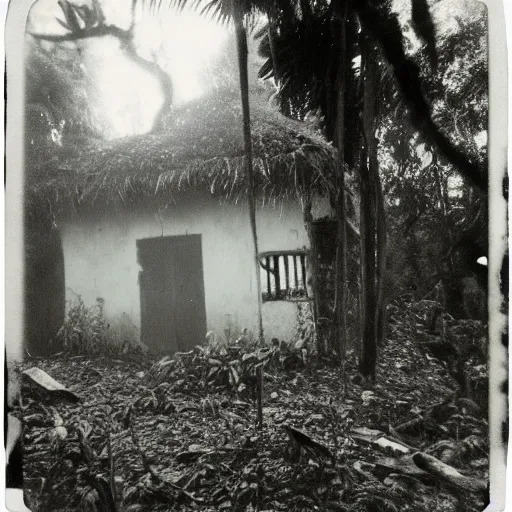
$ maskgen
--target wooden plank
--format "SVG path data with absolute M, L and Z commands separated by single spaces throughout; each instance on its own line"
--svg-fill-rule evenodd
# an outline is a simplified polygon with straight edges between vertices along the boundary
M 184 352 L 195 347 L 198 339 L 204 339 L 206 332 L 206 316 L 204 286 L 202 252 L 201 241 L 200 237 L 192 237 L 179 243 L 175 244 L 172 238 L 168 262 L 170 275 L 169 289 L 172 311 L 172 321 L 175 332 L 177 346 L 179 351 Z
M 369 429 L 365 427 L 355 428 L 351 430 L 351 435 L 353 438 L 384 449 L 390 449 L 396 452 L 407 454 L 416 449 L 404 443 L 389 436 L 387 436 L 381 431 L 373 429 Z
M 306 274 L 305 256 L 306 255 L 302 254 L 300 256 L 302 271 L 303 282 L 303 286 L 305 294 L 305 296 L 308 296 L 307 290 L 306 279 L 307 281 Z
M 266 268 L 267 280 L 267 298 L 271 298 L 272 294 L 271 283 L 270 261 L 270 257 L 265 258 L 267 270 Z
M 300 289 L 298 275 L 298 269 L 297 256 L 295 255 L 293 256 L 294 268 L 294 280 L 295 278 L 294 288 L 298 290 Z
M 289 266 L 288 255 L 284 255 L 286 256 L 283 256 L 284 260 L 285 274 L 286 292 L 288 292 L 290 289 L 289 276 Z
M 280 284 L 280 277 L 279 260 L 279 256 L 274 255 L 273 257 L 274 265 L 274 274 L 275 278 L 276 290 L 275 299 L 279 299 L 281 295 Z

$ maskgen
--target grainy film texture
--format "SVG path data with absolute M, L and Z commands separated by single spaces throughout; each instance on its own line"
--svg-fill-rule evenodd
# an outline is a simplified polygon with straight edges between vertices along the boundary
M 239 511 L 481 511 L 489 503 L 489 372 L 488 13 L 484 4 L 463 0 L 58 0 L 37 0 L 29 10 L 24 36 L 23 339 L 16 356 L 8 357 L 9 376 L 21 384 L 9 392 L 9 422 L 21 421 L 22 434 L 13 447 L 10 466 L 23 463 L 16 482 L 31 512 L 216 510 Z M 498 418 L 501 441 L 505 445 L 509 425 Z

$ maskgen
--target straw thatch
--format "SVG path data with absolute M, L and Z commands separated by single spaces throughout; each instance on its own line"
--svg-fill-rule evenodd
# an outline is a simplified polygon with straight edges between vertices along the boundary
M 132 205 L 152 201 L 167 201 L 175 195 L 189 189 L 201 189 L 211 194 L 235 201 L 247 195 L 247 185 L 244 167 L 244 151 L 241 108 L 237 90 L 196 101 L 170 113 L 166 128 L 162 132 L 93 143 L 81 148 L 74 148 L 73 154 L 45 168 L 27 170 L 27 192 L 31 197 L 41 199 L 54 210 L 67 208 L 71 205 L 95 206 L 117 203 Z M 334 166 L 334 150 L 317 134 L 302 123 L 285 118 L 265 102 L 256 100 L 252 105 L 251 121 L 256 192 L 265 201 L 286 197 L 295 197 L 307 190 L 328 191 L 331 185 Z

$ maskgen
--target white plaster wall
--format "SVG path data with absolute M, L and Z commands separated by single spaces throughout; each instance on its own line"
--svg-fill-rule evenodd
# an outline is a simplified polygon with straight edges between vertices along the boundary
M 80 294 L 87 305 L 93 305 L 99 296 L 105 300 L 105 313 L 113 329 L 127 337 L 131 331 L 138 340 L 140 325 L 140 297 L 138 281 L 139 267 L 137 263 L 136 239 L 189 234 L 202 234 L 202 241 L 207 327 L 222 338 L 228 328 L 235 337 L 246 327 L 254 333 L 257 328 L 257 300 L 252 240 L 246 204 L 221 204 L 218 199 L 196 193 L 180 197 L 159 216 L 152 212 L 90 215 L 61 220 L 67 299 L 72 299 L 75 294 Z M 309 246 L 300 203 L 269 205 L 257 211 L 257 222 L 260 252 L 299 249 Z M 289 340 L 294 336 L 297 307 L 294 302 L 267 302 L 263 306 L 265 336 Z

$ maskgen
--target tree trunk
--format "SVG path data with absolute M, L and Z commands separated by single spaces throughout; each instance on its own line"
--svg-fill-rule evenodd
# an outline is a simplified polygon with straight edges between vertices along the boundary
M 365 219 L 366 202 L 362 199 L 366 199 L 366 193 L 363 189 L 363 181 L 366 177 L 364 168 L 367 157 L 366 149 L 363 145 L 361 152 L 361 160 L 359 180 L 359 188 L 360 202 L 359 206 L 360 224 L 360 236 L 359 240 L 360 244 L 360 283 L 359 306 L 360 334 L 357 353 L 359 361 L 362 361 L 367 308 L 366 300 L 367 272 L 367 261 L 365 249 L 367 226 Z
M 334 144 L 338 151 L 338 156 L 336 180 L 336 188 L 337 192 L 336 207 L 337 231 L 335 289 L 335 317 L 336 335 L 342 367 L 342 374 L 343 384 L 345 390 L 346 328 L 346 269 L 347 265 L 346 242 L 346 207 L 345 184 L 345 107 L 347 58 L 346 31 L 348 10 L 347 6 L 348 2 L 337 0 L 334 6 L 334 16 L 333 25 L 334 39 L 339 36 L 339 58 L 337 66 L 335 85 L 336 99 L 336 113 L 334 129 Z
M 450 247 L 453 241 L 453 237 L 451 231 L 448 217 L 449 205 L 448 196 L 446 194 L 441 172 L 439 168 L 437 154 L 434 148 L 430 148 L 432 155 L 432 161 L 431 166 L 433 171 L 437 192 L 442 213 L 445 232 L 446 245 Z M 448 255 L 447 262 L 449 271 L 453 274 L 454 270 L 453 259 L 451 254 Z
M 376 244 L 375 231 L 376 227 L 375 216 L 374 191 L 368 162 L 367 149 L 363 153 L 364 159 L 361 166 L 360 177 L 361 209 L 363 221 L 361 227 L 361 239 L 362 251 L 361 256 L 362 278 L 362 334 L 362 351 L 359 368 L 362 375 L 374 379 L 377 353 L 377 342 L 376 307 L 377 303 L 376 278 Z
M 379 315 L 379 301 L 377 287 L 377 277 L 382 277 L 377 268 L 377 240 L 376 236 L 377 220 L 377 189 L 378 171 L 377 148 L 375 133 L 376 105 L 377 100 L 376 75 L 376 65 L 370 44 L 367 39 L 362 38 L 362 53 L 364 69 L 363 116 L 363 127 L 365 139 L 365 149 L 362 160 L 360 182 L 361 204 L 361 210 L 364 227 L 361 232 L 362 242 L 362 277 L 363 299 L 362 303 L 364 312 L 362 350 L 362 355 L 360 361 L 360 371 L 363 376 L 375 379 L 377 353 L 378 329 L 379 322 L 383 322 Z M 380 244 L 384 241 L 381 230 Z
M 323 334 L 319 328 L 318 323 L 320 316 L 320 307 L 319 303 L 320 299 L 320 294 L 318 284 L 319 269 L 318 258 L 318 250 L 313 229 L 313 219 L 311 211 L 312 207 L 311 191 L 306 190 L 304 206 L 304 222 L 310 243 L 310 248 L 308 261 L 310 266 L 311 284 L 313 295 L 313 309 L 315 322 L 315 326 L 317 335 L 316 340 L 316 347 L 319 355 L 325 355 Z
M 262 300 L 260 266 L 256 220 L 256 208 L 252 154 L 252 147 L 250 117 L 248 73 L 248 54 L 247 37 L 240 3 L 236 0 L 232 0 L 232 10 L 236 35 L 240 82 L 243 117 L 243 124 L 245 155 L 245 163 L 248 187 L 248 198 L 250 222 L 254 248 L 254 257 L 258 306 L 258 339 L 261 344 L 264 338 L 262 315 Z M 262 406 L 263 380 L 263 370 L 259 367 L 258 374 L 257 397 L 257 424 L 258 428 L 262 428 L 263 421 Z
M 387 311 L 385 284 L 385 275 L 387 256 L 387 233 L 385 209 L 384 198 L 382 187 L 382 183 L 377 169 L 375 180 L 376 202 L 377 228 L 377 314 L 377 345 L 383 346 L 386 337 Z
M 487 488 L 487 483 L 483 480 L 476 478 L 463 475 L 457 470 L 451 466 L 441 461 L 430 455 L 420 452 L 413 454 L 413 461 L 419 468 L 432 474 L 442 481 L 452 486 L 467 492 L 481 494 L 486 492 Z
M 256 203 L 255 198 L 251 132 L 250 119 L 249 93 L 248 74 L 248 51 L 246 30 L 244 25 L 243 14 L 241 10 L 240 2 L 232 0 L 232 10 L 235 27 L 239 69 L 241 94 L 243 117 L 243 123 L 245 154 L 245 164 L 248 187 L 248 198 L 250 222 L 254 248 L 254 256 L 258 302 L 258 335 L 260 342 L 263 340 L 262 303 L 261 284 L 259 254 L 256 221 Z

